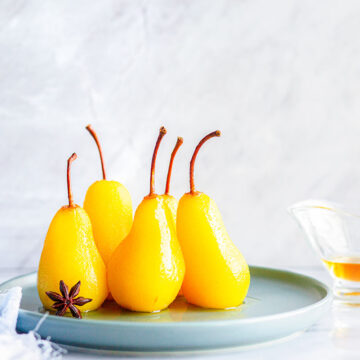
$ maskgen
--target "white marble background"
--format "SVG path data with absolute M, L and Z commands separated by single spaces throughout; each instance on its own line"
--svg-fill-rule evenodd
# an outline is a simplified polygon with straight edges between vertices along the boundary
M 172 188 L 177 197 L 188 190 L 188 163 L 195 145 L 202 136 L 215 129 L 221 129 L 224 136 L 208 143 L 198 158 L 196 177 L 198 189 L 208 193 L 217 201 L 230 234 L 250 263 L 274 266 L 317 266 L 319 262 L 286 210 L 287 206 L 297 201 L 311 197 L 330 199 L 355 207 L 360 201 L 360 1 L 330 0 L 174 1 L 44 1 L 2 0 L 0 4 L 0 219 L 0 269 L 33 269 L 37 264 L 48 225 L 58 208 L 66 203 L 66 159 L 75 150 L 79 157 L 73 167 L 73 189 L 76 202 L 82 204 L 86 189 L 101 173 L 97 151 L 84 126 L 91 122 L 98 132 L 103 145 L 109 178 L 117 179 L 129 187 L 135 206 L 147 192 L 151 153 L 160 125 L 166 125 L 168 133 L 160 150 L 157 171 L 157 190 L 162 192 L 169 154 L 179 134 L 185 138 L 175 163 Z

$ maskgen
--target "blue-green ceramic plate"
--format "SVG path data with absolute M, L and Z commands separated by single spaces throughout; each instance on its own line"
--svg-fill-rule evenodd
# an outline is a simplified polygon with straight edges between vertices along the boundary
M 182 297 L 178 298 L 168 309 L 158 313 L 149 314 L 129 312 L 121 309 L 113 302 L 108 302 L 99 310 L 83 314 L 83 320 L 67 317 L 48 316 L 37 331 L 43 337 L 50 336 L 52 340 L 62 344 L 97 349 L 128 351 L 170 351 L 201 350 L 252 345 L 282 338 L 306 329 L 316 322 L 329 307 L 331 296 L 327 286 L 312 278 L 291 272 L 252 266 L 251 271 L 251 284 L 245 303 L 238 308 L 226 310 L 208 310 L 189 305 Z M 36 288 L 36 272 L 7 281 L 0 286 L 1 291 L 18 285 L 23 288 L 23 296 L 17 326 L 18 331 L 27 332 L 35 328 L 44 313 Z

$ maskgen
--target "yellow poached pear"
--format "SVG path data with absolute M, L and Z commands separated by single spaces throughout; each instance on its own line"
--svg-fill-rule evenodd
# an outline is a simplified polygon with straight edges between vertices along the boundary
M 176 216 L 177 212 L 178 200 L 173 196 L 169 194 L 170 188 L 170 182 L 171 178 L 174 159 L 177 152 L 180 147 L 183 143 L 183 139 L 182 137 L 178 137 L 177 141 L 173 150 L 171 154 L 168 170 L 166 183 L 165 190 L 164 194 L 162 196 L 165 202 L 165 203 L 169 208 L 173 216 L 174 224 L 176 224 Z
M 166 183 L 165 190 L 164 194 L 162 196 L 164 200 L 166 205 L 167 205 L 171 212 L 175 226 L 176 226 L 176 217 L 177 213 L 178 201 L 175 197 L 169 194 L 170 188 L 170 182 L 172 173 L 172 169 L 175 156 L 178 150 L 183 143 L 183 139 L 182 137 L 178 137 L 177 141 L 173 150 L 171 154 L 168 170 Z M 183 296 L 182 291 L 180 288 L 178 295 L 179 296 Z
M 195 191 L 194 178 L 194 165 L 197 154 L 201 146 L 209 139 L 216 136 L 220 136 L 220 131 L 216 131 L 204 137 L 196 148 L 190 163 L 190 192 L 183 195 L 179 202 L 177 213 L 177 234 L 183 253 L 186 269 L 182 290 L 187 301 L 195 305 L 207 308 L 221 309 L 235 307 L 242 303 L 247 293 L 250 282 L 250 275 L 248 266 L 243 256 L 231 240 L 226 230 L 220 213 L 214 201 L 207 195 L 201 192 Z
M 102 169 L 103 179 L 95 182 L 88 188 L 85 198 L 84 207 L 90 218 L 92 225 L 95 242 L 106 265 L 112 254 L 121 241 L 127 236 L 131 228 L 133 219 L 132 215 L 132 203 L 130 194 L 124 185 L 116 181 L 111 181 L 107 180 L 101 146 L 97 136 L 90 124 L 86 128 L 93 137 L 97 145 L 100 156 Z
M 150 182 L 150 192 L 139 205 L 135 213 L 133 225 L 129 234 L 120 244 L 112 255 L 108 267 L 108 283 L 112 296 L 120 306 L 133 311 L 146 312 L 151 312 L 163 310 L 175 299 L 181 286 L 185 272 L 183 256 L 177 237 L 172 213 L 166 204 L 162 196 L 155 194 L 155 165 L 157 152 L 162 138 L 166 133 L 166 129 L 161 127 L 152 158 Z
M 45 293 L 49 291 L 55 292 L 58 291 L 60 280 L 69 286 L 74 286 L 79 280 L 81 283 L 80 296 L 93 299 L 82 307 L 81 311 L 87 311 L 97 309 L 104 301 L 108 293 L 106 277 L 106 268 L 95 244 L 90 220 L 85 210 L 73 202 L 70 179 L 70 172 L 71 162 L 77 158 L 75 153 L 68 159 L 67 172 L 67 180 L 69 205 L 62 207 L 53 218 L 47 233 L 39 264 L 37 286 L 40 299 L 46 309 L 52 309 L 53 302 Z

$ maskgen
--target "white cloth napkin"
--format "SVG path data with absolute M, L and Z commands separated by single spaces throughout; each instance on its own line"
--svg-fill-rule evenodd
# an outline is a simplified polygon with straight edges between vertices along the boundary
M 22 289 L 19 287 L 15 287 L 4 292 L 0 293 L 0 354 L 1 360 L 34 360 L 61 359 L 65 350 L 47 340 L 42 340 L 36 332 L 41 325 L 42 321 L 46 319 L 47 313 L 39 323 L 35 329 L 27 334 L 17 334 L 15 330 L 22 293 Z

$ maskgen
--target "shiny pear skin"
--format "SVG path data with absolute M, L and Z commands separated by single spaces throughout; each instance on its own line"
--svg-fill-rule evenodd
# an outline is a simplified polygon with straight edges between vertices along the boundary
M 104 301 L 108 293 L 106 277 L 106 269 L 103 261 L 98 251 L 94 241 L 90 220 L 85 210 L 76 205 L 74 206 L 64 206 L 58 211 L 52 220 L 45 241 L 40 260 L 38 272 L 38 281 L 37 285 L 40 298 L 45 308 L 50 310 L 51 306 L 54 302 L 44 293 L 47 291 L 59 292 L 59 283 L 62 279 L 70 288 L 80 280 L 81 284 L 79 296 L 92 299 L 92 301 L 81 307 L 81 311 L 89 311 L 99 308 Z
M 223 223 L 221 215 L 214 201 L 204 193 L 197 192 L 184 194 L 179 202 L 177 214 L 177 233 L 185 261 L 186 271 L 182 287 L 183 294 L 189 303 L 206 308 L 223 309 L 239 306 L 243 301 L 247 293 L 250 282 L 250 275 L 248 266 L 243 256 L 230 239 Z
M 175 299 L 181 286 L 185 272 L 184 261 L 179 243 L 177 239 L 176 230 L 172 213 L 162 197 L 157 195 L 146 196 L 136 210 L 132 228 L 129 234 L 119 245 L 112 256 L 108 266 L 108 282 L 111 293 L 117 303 L 127 309 L 142 312 L 152 312 L 164 309 Z
M 108 263 L 112 254 L 120 243 L 129 233 L 132 225 L 133 217 L 131 196 L 125 186 L 116 181 L 101 180 L 93 183 L 88 189 L 85 198 L 84 207 L 90 218 L 92 225 L 95 242 L 102 257 L 106 265 Z

